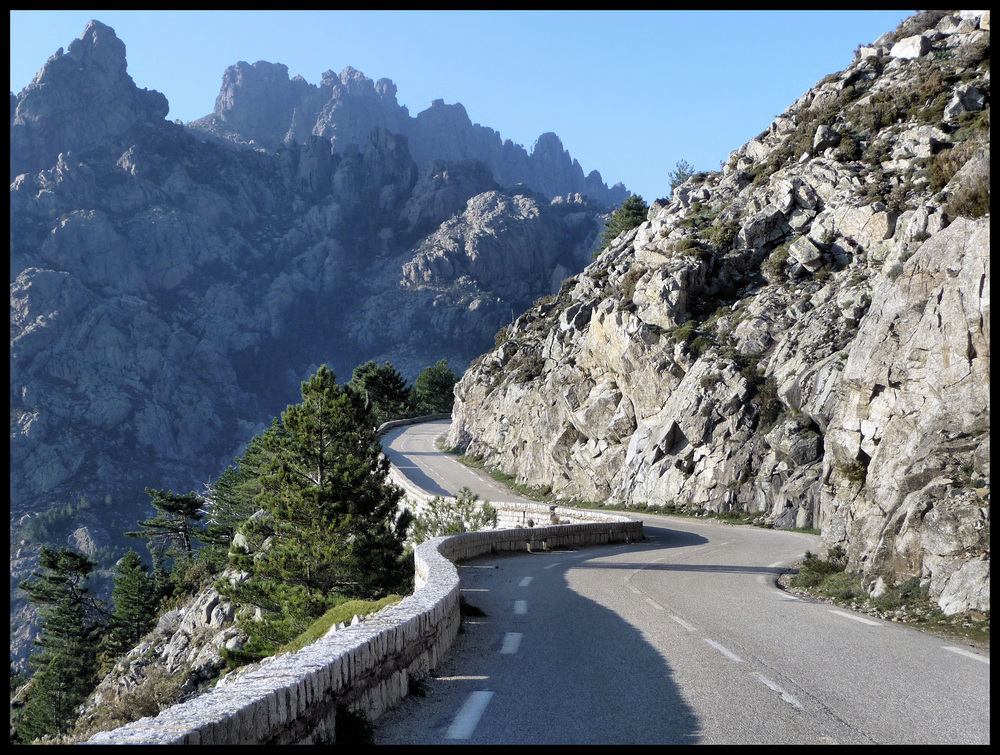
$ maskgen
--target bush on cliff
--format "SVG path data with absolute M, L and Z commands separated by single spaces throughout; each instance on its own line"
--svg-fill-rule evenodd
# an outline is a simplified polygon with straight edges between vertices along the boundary
M 618 210 L 614 212 L 609 220 L 605 225 L 605 229 L 601 238 L 601 249 L 606 249 L 618 235 L 635 227 L 646 221 L 648 212 L 648 207 L 640 195 L 633 194 L 626 199 Z

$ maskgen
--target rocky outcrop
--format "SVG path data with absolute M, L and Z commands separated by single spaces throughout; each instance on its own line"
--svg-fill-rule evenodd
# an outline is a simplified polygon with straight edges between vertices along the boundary
M 61 152 L 83 151 L 121 136 L 130 129 L 147 121 L 166 118 L 168 107 L 167 99 L 158 92 L 137 88 L 126 70 L 125 47 L 111 28 L 92 20 L 79 39 L 73 41 L 65 52 L 60 48 L 28 86 L 11 103 L 10 154 L 10 179 L 24 172 L 36 171 L 53 166 Z M 73 118 L 52 118 L 54 108 L 73 113 Z
M 565 282 L 557 295 L 540 301 L 498 335 L 496 348 L 477 360 L 457 388 L 450 443 L 529 484 L 571 497 L 697 511 L 748 511 L 772 526 L 820 527 L 829 544 L 841 544 L 874 593 L 916 575 L 947 612 L 989 609 L 989 103 L 970 93 L 989 91 L 989 12 L 922 12 L 858 53 L 851 67 L 820 82 L 729 158 L 720 172 L 699 174 L 650 207 L 647 222 L 619 236 L 593 264 Z
M 553 291 L 569 271 L 581 269 L 588 261 L 602 224 L 595 222 L 597 207 L 588 204 L 579 196 L 551 204 L 538 197 L 497 191 L 481 193 L 468 200 L 465 211 L 443 224 L 417 247 L 413 258 L 403 266 L 403 284 L 415 288 L 426 287 L 447 288 L 462 280 L 476 280 L 484 288 L 509 301 L 521 303 L 520 309 L 529 304 L 533 293 Z
M 933 592 L 941 596 L 942 605 L 948 613 L 966 603 L 981 609 L 989 606 L 989 427 L 990 423 L 989 336 L 989 267 L 990 231 L 988 219 L 975 222 L 960 218 L 922 244 L 894 279 L 880 279 L 841 376 L 838 399 L 827 432 L 826 471 L 839 486 L 827 494 L 824 524 L 828 539 L 847 542 L 849 559 L 879 575 L 876 590 L 885 589 L 886 575 L 929 575 Z
M 619 205 L 629 194 L 621 183 L 609 188 L 597 170 L 585 175 L 579 163 L 572 159 L 555 133 L 542 133 L 530 154 L 522 146 L 501 138 L 495 130 L 473 123 L 461 103 L 450 105 L 435 99 L 427 109 L 411 117 L 407 108 L 398 104 L 396 85 L 384 78 L 374 82 L 350 66 L 338 76 L 331 71 L 324 72 L 319 86 L 309 84 L 300 76 L 289 79 L 287 66 L 260 61 L 251 65 L 242 61 L 226 70 L 213 113 L 187 125 L 190 130 L 206 137 L 272 150 L 291 143 L 305 143 L 312 135 L 328 138 L 336 152 L 364 144 L 373 127 L 407 136 L 414 160 L 421 169 L 437 159 L 453 162 L 475 160 L 488 167 L 495 181 L 506 188 L 522 184 L 550 199 L 569 194 L 581 194 L 605 206 Z

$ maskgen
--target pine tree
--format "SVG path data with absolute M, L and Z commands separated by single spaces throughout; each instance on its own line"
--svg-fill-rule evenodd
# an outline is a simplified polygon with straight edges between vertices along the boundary
M 163 554 L 190 560 L 194 551 L 194 542 L 199 536 L 198 522 L 203 516 L 204 500 L 193 493 L 178 495 L 168 491 L 146 488 L 146 492 L 151 498 L 151 503 L 158 513 L 154 517 L 137 523 L 143 530 L 124 533 L 131 537 L 146 537 L 159 546 Z
M 636 227 L 647 220 L 648 207 L 640 195 L 633 194 L 626 199 L 618 210 L 614 212 L 609 220 L 605 225 L 605 229 L 601 238 L 601 248 L 606 249 L 617 236 L 623 232 Z
M 406 417 L 410 415 L 409 385 L 403 376 L 388 361 L 381 365 L 369 361 L 355 368 L 347 387 L 363 396 L 371 412 L 376 427 L 385 422 Z
M 155 624 L 160 594 L 155 579 L 137 553 L 130 549 L 118 563 L 113 581 L 112 599 L 113 607 L 107 633 L 102 647 L 109 659 L 118 657 L 136 645 Z
M 450 368 L 446 360 L 442 359 L 432 366 L 424 369 L 417 378 L 412 391 L 412 401 L 418 414 L 427 414 L 448 413 L 452 411 L 454 400 L 454 387 L 458 380 L 457 376 Z
M 43 547 L 40 557 L 40 571 L 35 571 L 31 578 L 20 583 L 20 588 L 27 593 L 29 602 L 38 609 L 41 622 L 41 633 L 36 643 L 41 649 L 29 658 L 29 666 L 35 670 L 26 693 L 26 700 L 17 725 L 17 741 L 30 742 L 42 736 L 57 736 L 65 732 L 74 721 L 77 707 L 97 684 L 97 655 L 100 633 L 104 625 L 105 611 L 103 604 L 93 596 L 86 584 L 96 565 L 85 556 L 69 549 L 53 550 Z
M 234 464 L 229 466 L 211 486 L 207 495 L 207 527 L 199 536 L 202 541 L 227 550 L 235 533 L 259 508 L 254 500 L 261 491 L 261 480 L 267 465 L 273 460 L 273 452 L 269 449 L 275 445 L 271 438 L 281 433 L 280 421 L 276 418 L 267 430 L 251 439 L 242 456 L 235 459 Z
M 243 552 L 232 549 L 232 564 L 251 575 L 248 581 L 223 589 L 238 602 L 258 608 L 263 619 L 242 622 L 249 637 L 248 652 L 266 654 L 293 637 L 342 596 L 372 599 L 387 594 L 409 576 L 409 570 L 400 562 L 410 514 L 396 511 L 403 492 L 387 483 L 388 461 L 382 454 L 369 407 L 358 392 L 338 387 L 333 374 L 322 367 L 302 388 L 303 401 L 285 410 L 279 423 L 260 436 L 260 449 L 271 458 L 258 477 L 259 492 L 253 501 L 263 514 L 252 517 L 241 529 L 249 545 Z
M 670 186 L 671 192 L 679 186 L 686 182 L 691 176 L 695 175 L 696 172 L 693 166 L 683 159 L 676 163 L 676 170 L 669 172 Z

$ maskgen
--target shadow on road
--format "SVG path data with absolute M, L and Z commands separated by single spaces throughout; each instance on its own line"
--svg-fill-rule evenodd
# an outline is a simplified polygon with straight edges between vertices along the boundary
M 659 652 L 644 639 L 641 632 L 612 611 L 566 587 L 568 568 L 579 568 L 579 562 L 547 568 L 552 562 L 548 556 L 517 554 L 476 559 L 459 565 L 463 595 L 486 615 L 466 623 L 437 678 L 426 680 L 426 699 L 412 702 L 410 713 L 380 731 L 379 743 L 532 744 L 694 744 L 699 742 L 699 722 L 674 681 L 672 671 Z M 445 740 L 445 732 L 461 702 L 480 689 L 493 693 L 472 736 L 462 741 Z M 512 632 L 522 636 L 516 653 L 502 654 L 502 641 Z M 522 614 L 516 608 L 519 601 L 528 606 Z M 533 576 L 529 587 L 522 584 L 524 576 Z
M 427 493 L 432 496 L 438 496 L 447 497 L 455 495 L 446 489 L 418 467 L 409 463 L 404 458 L 396 458 L 390 457 L 394 466 L 395 466 L 415 485 Z

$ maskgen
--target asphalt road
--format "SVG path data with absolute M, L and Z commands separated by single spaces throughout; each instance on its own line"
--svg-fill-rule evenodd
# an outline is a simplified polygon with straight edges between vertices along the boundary
M 462 465 L 454 456 L 443 453 L 437 448 L 437 440 L 447 432 L 451 420 L 441 420 L 402 427 L 388 432 L 383 438 L 383 451 L 390 461 L 414 483 L 431 495 L 453 496 L 466 486 L 485 501 L 511 501 L 532 502 L 492 478 L 488 473 Z
M 466 618 L 457 642 L 435 677 L 424 681 L 424 697 L 413 696 L 377 722 L 376 742 L 387 744 L 596 744 L 989 743 L 989 653 L 823 603 L 795 598 L 775 587 L 778 572 L 820 542 L 813 536 L 684 518 L 643 516 L 647 538 L 643 543 L 483 558 L 459 565 L 464 597 L 486 615 Z M 418 485 L 433 479 L 441 492 L 453 492 L 472 481 L 456 459 L 436 453 L 434 442 L 447 422 L 399 430 L 388 442 Z

